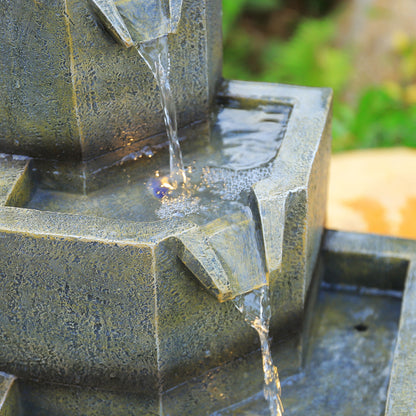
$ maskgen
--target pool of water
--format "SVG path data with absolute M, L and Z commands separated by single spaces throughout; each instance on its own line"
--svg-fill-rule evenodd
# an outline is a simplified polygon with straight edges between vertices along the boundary
M 308 416 L 312 415 L 329 416 L 384 415 L 384 411 L 401 306 L 400 295 L 392 296 L 387 292 L 379 291 L 375 294 L 362 295 L 354 292 L 321 288 L 313 315 L 310 333 L 308 339 L 303 368 L 296 373 L 281 378 L 282 400 L 285 410 L 284 416 Z M 164 401 L 165 415 L 194 415 L 193 400 L 198 397 L 199 403 L 200 415 L 223 416 L 270 416 L 269 408 L 262 391 L 262 375 L 260 361 L 261 353 L 257 351 L 246 358 L 208 372 L 204 376 L 189 382 L 166 394 Z M 280 339 L 274 339 L 273 358 L 278 367 L 294 351 L 290 343 L 275 353 Z M 239 395 L 245 398 L 214 413 L 210 408 L 217 403 L 233 401 Z M 234 380 L 228 384 L 223 380 Z M 245 396 L 240 393 L 246 392 Z
M 57 190 L 58 186 L 51 185 L 50 178 L 46 181 L 42 179 L 42 171 L 39 167 L 40 178 L 37 188 L 27 208 L 42 210 L 104 217 L 135 221 L 154 221 L 174 216 L 187 217 L 198 223 L 206 223 L 222 215 L 229 215 L 242 210 L 247 203 L 249 192 L 252 185 L 270 175 L 272 162 L 277 155 L 284 135 L 292 106 L 277 103 L 257 101 L 246 103 L 236 100 L 226 100 L 218 105 L 209 128 L 194 129 L 192 135 L 183 144 L 183 158 L 188 179 L 187 184 L 173 190 L 169 178 L 169 156 L 166 148 L 157 152 L 150 150 L 133 153 L 119 162 L 117 166 L 104 174 L 105 178 L 100 180 L 102 185 L 99 190 L 87 194 Z M 59 177 L 59 166 L 55 176 Z

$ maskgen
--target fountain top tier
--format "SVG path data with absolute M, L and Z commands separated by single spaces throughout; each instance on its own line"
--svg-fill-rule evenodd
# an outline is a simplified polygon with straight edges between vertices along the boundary
M 104 29 L 92 6 L 102 2 L 83 0 L 33 2 L 29 0 L 17 2 L 0 2 L 3 13 L 0 17 L 0 64 L 2 71 L 0 82 L 0 152 L 25 155 L 41 159 L 87 161 L 110 153 L 120 159 L 127 154 L 141 149 L 145 146 L 160 146 L 166 142 L 165 130 L 157 85 L 151 72 L 134 48 L 122 48 Z M 128 32 L 116 31 L 129 44 L 128 33 L 137 41 L 142 41 L 175 31 L 175 36 L 169 36 L 170 49 L 175 52 L 171 55 L 170 78 L 177 106 L 179 127 L 196 121 L 207 119 L 221 75 L 222 44 L 221 39 L 221 0 L 117 1 L 113 3 L 126 15 L 137 10 L 130 7 L 134 3 L 139 9 L 141 24 L 134 34 L 129 26 Z M 129 21 L 123 16 L 121 23 Z

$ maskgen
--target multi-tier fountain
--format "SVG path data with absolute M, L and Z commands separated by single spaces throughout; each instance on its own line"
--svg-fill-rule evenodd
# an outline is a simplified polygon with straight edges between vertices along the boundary
M 294 373 L 301 365 L 304 345 L 303 328 L 308 326 L 306 309 L 313 304 L 321 268 L 312 280 L 323 236 L 330 143 L 330 89 L 225 81 L 221 77 L 221 0 L 153 1 L 22 0 L 0 2 L 1 97 L 0 102 L 0 273 L 1 277 L 0 340 L 0 405 L 0 414 L 61 415 L 160 415 L 209 414 L 239 400 L 259 383 L 244 381 L 235 391 L 224 385 L 233 385 L 219 368 L 231 368 L 259 347 L 257 336 L 231 301 L 267 285 L 270 293 L 271 332 L 275 337 L 275 349 L 284 357 L 278 365 L 283 375 Z M 187 172 L 199 192 L 186 200 L 167 197 L 162 177 L 169 177 L 167 143 L 160 102 L 160 92 L 153 75 L 132 45 L 167 36 L 170 53 L 170 83 L 176 104 Z M 132 2 L 141 22 L 134 32 L 126 23 Z M 336 234 L 327 239 L 326 252 L 331 252 L 338 242 Z

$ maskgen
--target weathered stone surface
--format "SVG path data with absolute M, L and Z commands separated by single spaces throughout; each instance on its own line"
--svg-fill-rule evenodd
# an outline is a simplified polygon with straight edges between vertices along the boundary
M 270 273 L 270 283 L 272 298 L 272 328 L 273 332 L 297 328 L 303 319 L 304 303 L 320 247 L 324 222 L 329 163 L 331 148 L 331 124 L 330 109 L 332 94 L 329 89 L 311 89 L 299 87 L 271 86 L 267 84 L 257 84 L 252 91 L 246 92 L 243 86 L 237 83 L 231 91 L 236 94 L 248 94 L 253 98 L 260 95 L 269 96 L 274 93 L 278 96 L 285 97 L 285 102 L 294 103 L 285 138 L 280 149 L 271 177 L 256 184 L 253 188 L 258 209 L 265 248 L 266 264 Z
M 0 304 L 0 368 L 23 378 L 103 389 L 110 391 L 138 392 L 146 396 L 169 389 L 182 381 L 258 348 L 257 336 L 230 302 L 219 303 L 181 262 L 181 237 L 196 226 L 183 220 L 171 220 L 143 223 L 20 208 L 0 207 L 0 273 L 5 301 Z M 273 330 L 283 336 L 283 332 L 300 332 L 306 295 L 321 239 L 325 206 L 326 170 L 329 155 L 330 139 L 328 128 L 331 95 L 328 90 L 231 82 L 223 94 L 252 103 L 268 101 L 293 105 L 285 138 L 273 165 L 273 176 L 255 185 L 251 204 L 257 234 L 263 236 L 263 243 L 272 294 Z M 203 230 L 222 264 L 232 261 L 232 248 L 218 240 L 220 233 L 227 239 L 247 228 L 244 221 L 232 225 L 219 214 L 220 221 Z M 242 273 L 243 266 L 225 268 L 226 273 Z M 291 365 L 299 364 L 300 356 L 296 356 Z M 294 338 L 294 343 L 299 345 L 299 338 Z
M 334 279 L 331 275 L 333 268 L 327 266 L 340 261 L 343 254 L 350 263 L 354 275 L 359 273 L 349 255 L 353 252 L 364 252 L 372 262 L 366 270 L 367 274 L 379 275 L 377 263 L 381 257 L 386 265 L 388 256 L 403 253 L 404 242 L 410 249 L 415 243 L 394 239 L 345 233 L 328 232 L 325 240 L 323 266 L 312 281 L 319 284 L 322 273 L 324 281 L 346 286 L 348 290 L 322 290 L 314 309 L 309 311 L 312 319 L 307 356 L 301 374 L 282 380 L 283 400 L 285 412 L 290 415 L 308 415 L 312 412 L 321 415 L 332 415 L 337 412 L 347 415 L 368 414 L 381 414 L 387 394 L 387 383 L 400 306 L 399 296 L 388 297 L 384 276 L 378 283 L 373 280 L 356 279 L 356 284 L 360 282 L 363 291 L 351 290 L 353 282 L 348 273 L 340 274 Z M 159 414 L 159 409 L 173 416 L 209 414 L 218 410 L 221 415 L 245 413 L 264 414 L 268 409 L 261 393 L 263 382 L 260 352 L 256 351 L 240 360 L 235 360 L 207 372 L 162 394 L 160 404 L 157 397 L 140 397 L 134 394 L 104 392 L 90 389 L 24 382 L 20 388 L 24 397 L 23 403 L 29 414 L 56 416 L 64 414 L 111 415 Z M 281 373 L 285 373 L 297 347 L 296 339 L 290 338 L 283 344 L 274 343 L 274 359 Z M 407 271 L 392 267 L 390 277 L 399 273 L 403 281 Z M 184 349 L 188 348 L 189 342 L 184 338 Z M 356 328 L 366 324 L 367 329 Z M 342 252 L 343 240 L 346 250 Z M 365 295 L 365 286 L 370 292 Z M 177 317 L 180 322 L 183 315 Z
M 367 234 L 339 232 L 329 230 L 326 234 L 322 249 L 328 271 L 328 278 L 327 283 L 334 284 L 342 283 L 351 285 L 388 290 L 403 290 L 410 261 L 416 252 L 415 243 L 410 240 L 404 240 L 391 237 Z
M 163 120 L 156 83 L 149 69 L 133 48 L 127 49 L 116 43 L 99 25 L 86 0 L 42 0 L 34 2 L 30 0 L 9 1 L 0 0 L 0 68 L 2 75 L 0 79 L 0 152 L 29 155 L 40 158 L 86 160 L 121 149 L 126 153 L 140 149 L 145 139 L 164 131 Z M 170 36 L 171 51 L 171 83 L 176 99 L 180 126 L 207 118 L 221 73 L 221 33 L 218 29 L 220 24 L 221 0 L 184 0 L 181 18 L 176 35 Z
M 144 396 L 136 393 L 116 392 L 111 392 L 83 387 L 19 381 L 19 388 L 21 392 L 21 398 L 23 413 L 24 416 L 71 416 L 75 415 L 92 416 L 112 416 L 116 415 L 121 416 L 153 416 L 160 415 L 160 404 L 158 394 Z
M 152 246 L 138 243 L 124 244 L 120 241 L 98 240 L 82 234 L 76 238 L 66 235 L 53 235 L 49 229 L 39 233 L 30 229 L 23 233 L 2 232 L 0 245 L 2 254 L 0 265 L 2 285 L 0 368 L 6 369 L 20 377 L 36 378 L 51 381 L 111 388 L 120 387 L 149 393 L 157 388 L 157 354 L 156 315 L 154 299 L 154 278 Z
M 111 0 L 90 0 L 90 3 L 96 15 L 100 20 L 101 22 L 113 37 L 122 45 L 128 48 L 134 46 L 134 42 L 128 29 L 125 22 L 121 16 L 117 8 L 115 3 Z
M 226 301 L 259 288 L 267 284 L 267 277 L 263 262 L 258 245 L 255 227 L 250 215 L 246 211 L 230 216 L 222 217 L 201 228 L 197 227 L 176 236 L 182 245 L 179 251 L 179 256 L 184 263 L 208 290 L 216 296 L 219 301 Z

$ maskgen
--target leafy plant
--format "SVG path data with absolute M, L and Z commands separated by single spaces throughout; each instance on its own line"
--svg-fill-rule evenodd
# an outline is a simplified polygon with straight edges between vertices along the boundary
M 270 10 L 280 5 L 280 0 L 223 0 L 223 34 L 224 38 L 228 37 L 233 26 L 238 18 L 242 13 L 245 9 L 264 10 Z
M 343 111 L 338 112 L 334 118 L 334 150 L 336 151 L 356 148 L 387 147 L 402 145 L 416 147 L 416 137 L 414 130 L 416 123 L 416 105 L 407 105 L 405 102 L 390 95 L 388 89 L 383 86 L 369 88 L 362 93 L 355 108 L 344 106 Z
M 268 37 L 258 33 L 249 33 L 236 23 L 243 10 L 251 8 L 276 9 L 280 3 L 272 0 L 224 0 L 224 24 L 225 30 L 224 65 L 223 71 L 225 78 L 288 83 L 311 86 L 329 86 L 334 89 L 333 146 L 335 151 L 357 148 L 403 145 L 416 147 L 416 135 L 414 131 L 416 124 L 416 40 L 398 33 L 393 41 L 394 47 L 392 59 L 398 62 L 399 80 L 391 80 L 382 85 L 365 87 L 360 93 L 355 103 L 343 102 L 342 98 L 350 80 L 354 75 L 352 51 L 336 47 L 337 30 L 335 14 L 323 19 L 304 19 L 299 22 L 295 32 L 288 41 L 273 37 Z M 310 0 L 309 3 L 314 3 L 322 5 L 319 0 Z
M 401 145 L 416 147 L 416 136 L 415 132 L 416 120 L 416 40 L 412 40 L 402 34 L 398 33 L 393 40 L 395 46 L 391 59 L 397 61 L 399 70 L 397 81 L 387 81 L 381 85 L 368 87 L 361 92 L 356 105 L 352 108 L 348 108 L 344 105 L 343 110 L 336 113 L 334 119 L 334 150 L 341 150 L 359 147 L 387 147 Z
M 294 36 L 286 43 L 273 41 L 269 41 L 264 50 L 263 57 L 263 71 L 262 78 L 267 81 L 275 81 L 314 86 L 330 86 L 338 93 L 345 85 L 351 72 L 350 57 L 346 51 L 338 49 L 334 46 L 335 33 L 335 23 L 330 20 L 306 20 L 300 24 Z

